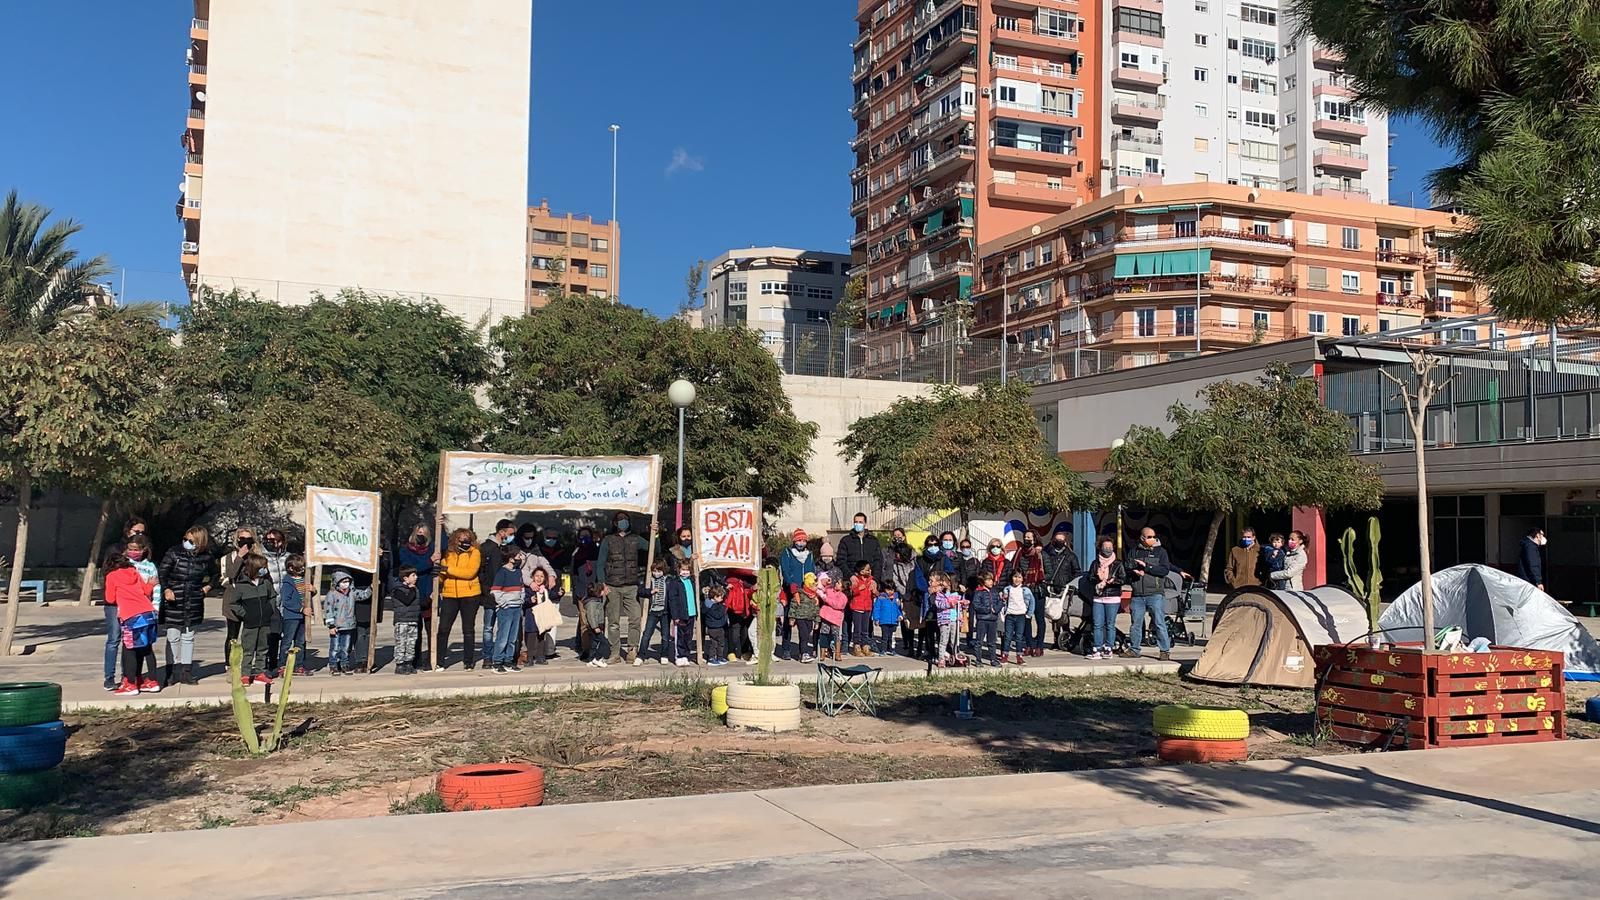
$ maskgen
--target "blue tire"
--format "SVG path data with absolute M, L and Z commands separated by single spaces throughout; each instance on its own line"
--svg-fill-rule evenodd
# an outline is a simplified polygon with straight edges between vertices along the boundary
M 1600 723 L 1600 697 L 1591 697 L 1586 702 L 1586 716 L 1589 721 L 1593 723 Z
M 22 727 L 0 728 L 0 774 L 9 775 L 44 771 L 56 768 L 63 760 L 68 732 L 63 721 L 58 721 Z

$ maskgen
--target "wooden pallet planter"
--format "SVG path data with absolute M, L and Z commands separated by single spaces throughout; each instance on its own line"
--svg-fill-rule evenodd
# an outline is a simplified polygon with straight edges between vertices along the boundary
M 1319 689 L 1316 712 L 1318 723 L 1338 741 L 1371 748 L 1416 749 L 1565 740 L 1565 701 L 1562 654 L 1547 651 L 1497 646 L 1484 653 L 1424 654 L 1418 644 L 1372 650 L 1364 645 L 1324 645 L 1313 650 Z

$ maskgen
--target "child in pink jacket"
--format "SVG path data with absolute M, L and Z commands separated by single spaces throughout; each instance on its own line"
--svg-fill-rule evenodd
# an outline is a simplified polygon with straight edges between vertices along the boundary
M 824 572 L 817 575 L 817 583 L 822 602 L 819 614 L 821 621 L 818 638 L 819 656 L 823 659 L 828 659 L 831 651 L 831 657 L 835 662 L 840 661 L 841 655 L 838 643 L 842 634 L 845 611 L 848 601 L 844 593 L 834 584 L 830 575 Z

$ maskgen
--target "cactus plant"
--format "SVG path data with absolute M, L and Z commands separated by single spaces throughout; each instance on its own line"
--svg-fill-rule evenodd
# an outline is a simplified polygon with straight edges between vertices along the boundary
M 243 656 L 242 645 L 236 640 L 228 642 L 227 655 L 234 716 L 246 748 L 252 755 L 260 755 L 262 751 L 254 723 L 252 707 L 243 685 L 241 672 Z
M 1363 600 L 1367 608 L 1372 641 L 1376 643 L 1381 605 L 1381 592 L 1382 578 L 1380 553 L 1381 525 L 1375 516 L 1368 520 L 1369 570 L 1364 578 L 1358 569 L 1356 561 L 1356 550 L 1357 534 L 1353 527 L 1347 528 L 1340 539 L 1342 562 L 1351 592 Z
M 284 661 L 276 711 L 273 728 L 266 745 L 266 752 L 271 753 L 278 749 L 281 743 L 284 717 L 290 693 L 298 651 L 298 647 L 291 647 Z
M 760 570 L 754 597 L 758 608 L 757 667 L 753 683 L 759 685 L 771 685 L 771 668 L 774 650 L 777 610 L 782 577 L 774 566 L 766 566 Z

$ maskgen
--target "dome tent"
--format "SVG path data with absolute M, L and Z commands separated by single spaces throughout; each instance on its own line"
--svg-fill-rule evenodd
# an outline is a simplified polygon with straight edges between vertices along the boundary
M 1432 575 L 1435 629 L 1460 626 L 1467 641 L 1485 636 L 1493 645 L 1559 651 L 1565 655 L 1564 674 L 1571 680 L 1600 680 L 1600 646 L 1563 605 L 1533 585 L 1513 575 L 1485 565 L 1473 564 L 1450 567 Z M 1379 619 L 1386 638 L 1393 641 L 1422 641 L 1423 612 L 1420 582 L 1399 595 Z
M 1322 586 L 1309 591 L 1272 590 L 1264 587 L 1245 587 L 1228 594 L 1219 605 L 1205 651 L 1188 676 L 1197 680 L 1223 684 L 1242 684 L 1310 689 L 1316 685 L 1312 648 L 1331 643 L 1343 643 L 1359 638 L 1369 630 L 1366 607 L 1349 592 L 1336 586 Z

